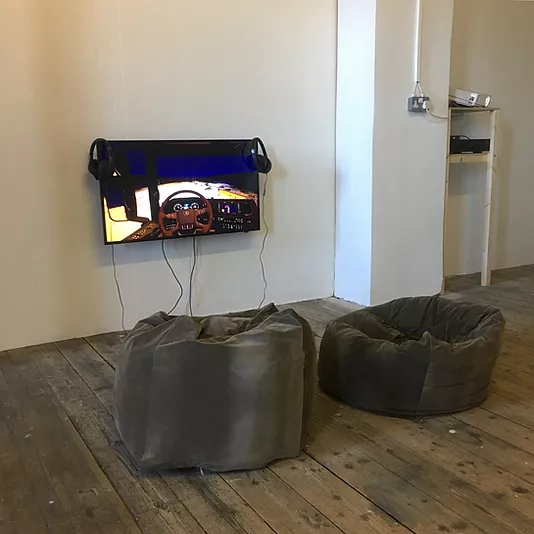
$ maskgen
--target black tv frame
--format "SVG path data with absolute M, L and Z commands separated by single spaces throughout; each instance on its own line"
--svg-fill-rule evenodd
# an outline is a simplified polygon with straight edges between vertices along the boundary
M 155 242 L 166 240 L 185 239 L 191 237 L 200 237 L 229 234 L 247 233 L 261 230 L 261 201 L 259 172 L 251 167 L 248 173 L 253 176 L 256 190 L 252 192 L 257 194 L 257 226 L 249 230 L 220 230 L 216 232 L 191 235 L 178 235 L 170 237 L 162 236 L 138 240 L 120 241 L 109 241 L 106 229 L 106 217 L 104 201 L 108 187 L 120 187 L 121 182 L 131 184 L 138 184 L 142 181 L 149 190 L 149 195 L 152 223 L 160 209 L 159 191 L 158 186 L 160 180 L 158 176 L 156 158 L 161 157 L 177 155 L 168 145 L 175 143 L 182 145 L 188 144 L 194 145 L 209 144 L 214 145 L 232 143 L 243 146 L 243 158 L 247 158 L 247 151 L 252 139 L 169 139 L 167 140 L 112 140 L 106 141 L 112 146 L 119 144 L 133 147 L 143 145 L 146 157 L 147 176 L 141 178 L 128 175 L 118 178 L 100 177 L 100 199 L 103 237 L 105 245 L 117 245 L 139 243 Z M 104 144 L 97 144 L 97 157 L 99 162 L 107 161 L 107 150 Z M 117 155 L 120 159 L 124 154 L 113 152 L 112 157 L 117 167 Z M 123 160 L 121 166 L 124 170 L 127 165 Z M 134 195 L 137 187 L 133 186 L 132 191 Z M 224 181 L 224 175 L 219 175 L 222 181 Z M 150 173 L 154 177 L 149 177 Z

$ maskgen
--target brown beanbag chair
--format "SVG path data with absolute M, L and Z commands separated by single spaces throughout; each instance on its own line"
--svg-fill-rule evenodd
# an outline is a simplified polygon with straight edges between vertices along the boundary
M 469 409 L 484 402 L 488 396 L 493 369 L 500 351 L 505 324 L 502 314 L 497 308 L 453 301 L 439 297 L 402 298 L 387 304 L 357 311 L 333 321 L 328 325 L 321 344 L 319 366 L 319 379 L 321 389 L 353 406 L 376 413 L 407 417 L 452 413 Z
M 275 460 L 298 456 L 302 449 L 306 433 L 306 423 L 311 411 L 316 380 L 316 352 L 313 333 L 308 323 L 291 310 L 279 311 L 273 304 L 260 310 L 238 314 L 200 318 L 173 317 L 160 313 L 139 322 L 128 336 L 116 369 L 115 392 L 115 419 L 119 432 L 136 462 L 143 468 L 182 468 L 195 467 L 215 471 L 223 471 L 260 468 Z

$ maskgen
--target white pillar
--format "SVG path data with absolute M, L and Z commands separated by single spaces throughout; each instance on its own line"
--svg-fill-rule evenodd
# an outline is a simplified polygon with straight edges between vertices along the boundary
M 340 0 L 337 157 L 338 161 L 336 280 L 336 296 L 366 304 L 376 304 L 400 297 L 439 293 L 442 280 L 443 227 L 447 134 L 447 121 L 406 112 L 406 101 L 412 90 L 413 84 L 417 0 Z M 432 99 L 435 114 L 447 116 L 453 8 L 453 0 L 423 0 L 422 71 L 421 82 L 425 91 Z
M 373 170 L 373 138 L 375 95 L 375 54 L 376 0 L 339 0 L 338 37 L 337 143 L 337 189 L 335 285 L 335 296 L 369 306 L 371 295 L 372 192 Z

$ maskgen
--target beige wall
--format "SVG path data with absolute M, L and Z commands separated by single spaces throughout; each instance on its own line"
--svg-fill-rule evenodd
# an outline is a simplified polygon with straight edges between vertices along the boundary
M 451 85 L 491 93 L 494 105 L 501 108 L 501 123 L 497 158 L 498 182 L 495 216 L 494 267 L 507 267 L 534 263 L 534 217 L 533 213 L 534 185 L 534 168 L 532 153 L 534 110 L 530 104 L 534 93 L 534 38 L 532 32 L 534 25 L 534 2 L 505 2 L 501 0 L 460 0 L 455 6 L 451 74 Z M 480 271 L 482 242 L 485 175 L 482 167 L 456 168 L 452 172 L 445 263 L 447 275 Z M 468 118 L 454 123 L 454 132 L 480 136 L 487 135 L 487 127 L 481 122 L 475 123 Z
M 2 218 L 0 276 L 0 349 L 120 329 L 120 311 L 113 280 L 110 249 L 103 246 L 97 184 L 86 173 L 86 152 L 93 137 L 124 138 L 203 138 L 263 136 L 276 163 L 270 182 L 267 211 L 272 230 L 265 257 L 269 283 L 268 299 L 287 301 L 327 296 L 333 291 L 334 210 L 334 167 L 336 0 L 274 0 L 252 4 L 243 0 L 157 0 L 149 1 L 105 0 L 2 0 L 0 7 L 0 166 Z M 202 252 L 193 296 L 197 314 L 255 307 L 261 299 L 262 285 L 258 261 L 261 234 L 221 236 L 198 240 Z M 162 259 L 159 243 L 116 246 L 119 276 L 125 298 L 127 327 L 146 314 L 173 306 L 177 290 Z M 189 275 L 191 240 L 170 243 L 168 253 L 184 283 Z
M 409 114 L 406 108 L 414 83 L 417 2 L 392 0 L 340 0 L 337 147 L 337 189 L 338 197 L 336 251 L 336 295 L 365 304 L 378 304 L 400 297 L 439 293 L 442 284 L 443 217 L 446 165 L 447 122 L 424 114 Z M 447 114 L 453 8 L 453 0 L 424 1 L 422 41 L 422 85 L 432 100 L 436 114 Z

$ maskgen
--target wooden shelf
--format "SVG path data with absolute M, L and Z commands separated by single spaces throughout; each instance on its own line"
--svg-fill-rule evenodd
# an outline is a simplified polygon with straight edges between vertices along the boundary
M 475 154 L 453 154 L 449 155 L 449 164 L 460 164 L 481 163 L 485 163 L 487 164 L 490 158 L 490 153 L 479 153 Z
M 444 227 L 443 244 L 446 240 L 448 209 L 448 200 L 450 188 L 450 169 L 452 164 L 484 164 L 486 168 L 486 180 L 483 225 L 483 246 L 481 274 L 481 286 L 489 286 L 491 282 L 491 273 L 492 267 L 491 263 L 492 255 L 491 251 L 493 238 L 493 208 L 492 204 L 495 196 L 494 185 L 496 171 L 494 163 L 496 155 L 496 143 L 499 112 L 498 108 L 465 108 L 451 107 L 449 113 L 447 140 L 447 165 L 444 207 Z M 490 152 L 480 154 L 450 154 L 450 136 L 453 119 L 464 114 L 472 114 L 489 112 L 490 120 Z M 446 257 L 444 251 L 442 259 Z M 442 270 L 445 272 L 445 263 Z M 445 286 L 445 281 L 443 281 L 443 289 Z
M 458 107 L 454 106 L 456 107 L 451 107 L 449 108 L 452 114 L 474 113 L 499 111 L 499 108 L 489 107 Z

